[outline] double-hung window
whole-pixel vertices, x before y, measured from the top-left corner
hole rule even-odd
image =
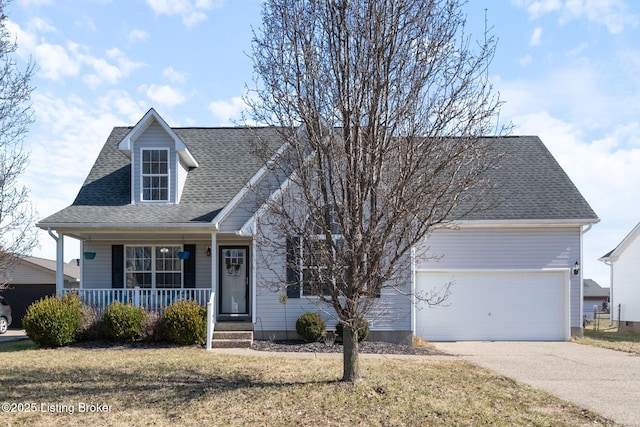
[[[309,217],[307,239],[297,238],[288,240],[287,257],[287,279],[290,289],[287,296],[294,297],[317,295],[328,296],[335,287],[344,286],[346,275],[348,268],[337,265],[337,251],[342,250],[344,241],[335,210],[331,208],[325,208],[314,217]],[[329,232],[331,238],[327,239],[325,229]]]
[[[125,264],[126,284],[127,288],[132,288],[137,286],[143,288],[182,288],[183,263],[178,256],[178,252],[182,251],[181,246],[166,246],[127,246],[125,252]]]
[[[141,192],[143,201],[169,201],[169,151],[165,149],[142,149],[142,185]]]

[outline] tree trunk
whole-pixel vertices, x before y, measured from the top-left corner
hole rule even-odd
[[[359,344],[356,335],[352,332],[351,328],[345,325],[343,329],[343,374],[342,381],[354,382],[361,379],[359,363]]]

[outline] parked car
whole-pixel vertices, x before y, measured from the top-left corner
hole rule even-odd
[[[4,297],[0,296],[0,334],[4,334],[8,329],[12,322],[11,307],[5,299]]]

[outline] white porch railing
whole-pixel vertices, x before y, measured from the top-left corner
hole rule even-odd
[[[162,315],[163,309],[177,301],[186,300],[192,300],[201,305],[206,307],[210,299],[211,289],[201,289],[197,288],[181,289],[145,289],[136,287],[131,289],[65,289],[63,293],[77,293],[82,302],[93,307],[101,314],[107,306],[116,301],[124,303],[131,303],[135,306],[142,307],[149,311],[155,311]]]

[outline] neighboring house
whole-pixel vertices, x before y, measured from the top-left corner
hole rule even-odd
[[[609,288],[602,288],[598,283],[591,279],[583,279],[583,315],[586,315],[588,320],[593,319],[594,313],[594,307],[597,307],[597,311],[602,312],[609,309]]]
[[[252,142],[259,137],[280,145],[276,128],[172,128],[152,109],[133,127],[114,127],[73,204],[37,224],[57,237],[59,259],[62,255],[63,236],[78,238],[86,255],[82,260],[81,297],[99,306],[119,298],[147,306],[162,306],[178,298],[190,297],[204,304],[213,295],[216,327],[223,322],[242,321],[260,338],[283,337],[295,330],[296,318],[306,311],[316,309],[313,295],[305,295],[305,286],[289,287],[286,305],[282,299],[283,291],[266,286],[275,276],[286,277],[287,253],[285,242],[269,248],[260,246],[256,233],[263,222],[249,187],[274,192],[271,173],[252,153]],[[430,340],[567,340],[571,333],[582,333],[582,280],[580,272],[582,236],[598,218],[539,139],[533,136],[499,138],[501,149],[511,154],[491,176],[508,200],[495,209],[476,213],[450,230],[435,230],[425,243],[431,253],[440,256],[438,262],[415,259],[407,277],[407,290],[425,291],[452,281],[451,296],[442,307],[429,308],[413,304],[411,297],[385,289],[372,319],[370,338],[410,343],[414,334]],[[329,328],[337,323],[327,317]]]
[[[620,330],[631,330],[640,333],[640,276],[637,271],[640,264],[640,222],[633,229],[616,248],[599,259],[611,267],[610,300],[610,309],[613,320],[619,320]]]
[[[22,320],[28,307],[34,302],[46,296],[56,294],[56,261],[30,256],[20,256],[17,262],[11,269],[0,275],[0,281],[8,285],[7,289],[0,291],[11,305],[13,316],[12,328],[22,328]],[[64,265],[64,289],[71,289],[79,287],[80,272],[79,263],[75,260],[72,262]]]

